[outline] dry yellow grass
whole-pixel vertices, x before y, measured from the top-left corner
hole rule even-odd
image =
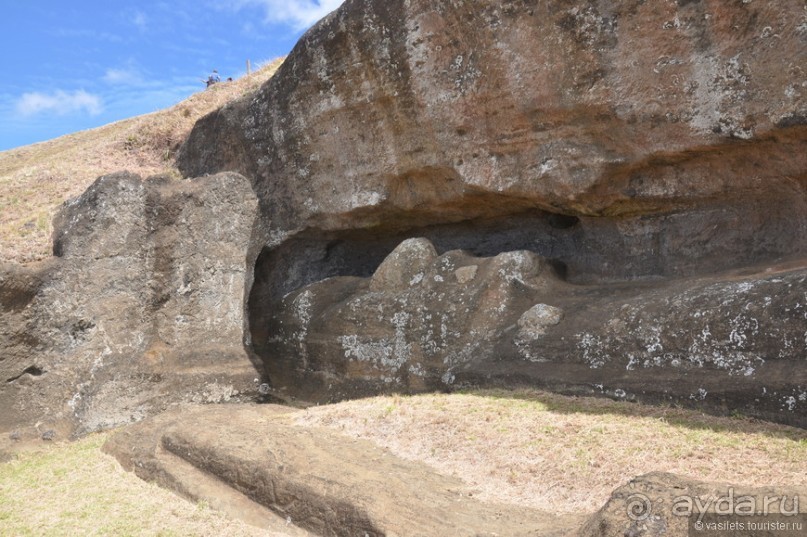
[[[154,485],[147,483],[124,471],[114,459],[99,450],[108,435],[95,435],[71,444],[58,444],[39,451],[23,453],[15,460],[0,465],[0,537],[42,536],[49,535],[64,537],[115,536],[205,537],[223,535],[235,537],[283,537],[283,534],[265,531],[227,518],[203,505],[196,505]]]
[[[63,201],[80,194],[99,176],[117,171],[126,170],[145,176],[160,174],[178,174],[174,165],[175,152],[186,137],[196,120],[230,101],[256,89],[273,75],[283,61],[277,59],[248,76],[203,90],[169,109],[121,121],[97,128],[72,134],[48,141],[0,153],[0,261],[29,262],[43,259],[51,254],[51,219]]]
[[[668,471],[707,481],[721,481],[752,486],[777,485],[802,485],[807,482],[807,431],[739,418],[720,418],[680,409],[654,407],[589,398],[573,398],[533,391],[504,392],[487,391],[465,394],[382,397],[311,408],[297,420],[299,424],[328,426],[355,437],[372,440],[403,458],[423,461],[442,473],[457,476],[473,487],[482,500],[512,503],[564,513],[593,512],[601,507],[614,489],[635,476],[653,471]]]

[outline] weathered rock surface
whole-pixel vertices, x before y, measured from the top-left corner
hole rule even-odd
[[[535,208],[570,214],[609,215],[668,212],[713,200],[723,204],[754,192],[788,200],[781,194],[804,186],[805,150],[807,30],[803,2],[716,2],[572,1],[462,2],[438,0],[352,0],[305,35],[276,76],[257,94],[200,120],[178,159],[188,177],[221,170],[236,170],[253,179],[274,233],[290,233],[306,227],[337,229],[384,225],[413,226],[412,216],[434,223]]]
[[[638,477],[616,490],[603,508],[590,518],[579,533],[580,537],[636,537],[689,536],[697,534],[773,536],[782,534],[795,536],[801,534],[807,522],[807,507],[803,503],[807,488],[783,487],[751,488],[727,484],[709,483],[667,473],[652,473]],[[750,527],[753,522],[758,527]]]
[[[648,402],[666,401],[724,412],[738,412],[807,427],[807,370],[804,366],[807,329],[807,270],[785,266],[758,272],[609,287],[572,285],[562,280],[549,263],[528,251],[507,252],[492,258],[479,258],[454,250],[437,257],[428,240],[402,242],[371,279],[331,278],[286,295],[268,323],[265,353],[267,373],[284,393],[312,401],[328,401],[386,391],[418,391],[482,385],[536,385],[563,392],[597,394]],[[475,266],[475,278],[460,282],[456,272]]]
[[[368,441],[352,439],[326,429],[312,429],[293,426],[288,419],[291,409],[284,407],[242,405],[237,408],[216,406],[177,413],[168,413],[121,431],[106,445],[105,450],[117,457],[123,466],[145,479],[158,482],[196,500],[205,499],[203,488],[211,477],[242,496],[241,507],[257,504],[269,510],[281,519],[320,536],[442,536],[446,535],[467,536],[566,536],[582,524],[584,516],[555,515],[521,507],[487,504],[475,500],[462,481],[440,475],[424,465],[399,459]],[[270,528],[271,521],[253,521]]]
[[[472,384],[527,382],[562,390],[650,400],[670,400],[720,411],[736,411],[804,426],[807,422],[807,320],[803,297],[807,236],[807,14],[802,1],[756,2],[533,1],[350,0],[306,34],[278,72],[260,91],[199,121],[181,152],[178,164],[187,176],[233,169],[252,179],[263,218],[256,240],[262,243],[248,305],[252,342],[275,387],[299,396],[321,401],[384,390],[414,390]],[[515,255],[534,260],[535,266],[551,266],[531,284],[495,272],[494,265]],[[789,263],[792,270],[765,274],[764,269]],[[405,240],[428,237],[435,249]],[[498,261],[472,259],[456,250]],[[521,317],[541,303],[546,309]]]
[[[129,173],[102,177],[82,196],[66,204],[55,221],[55,259],[38,269],[7,268],[0,275],[0,293],[3,336],[0,363],[0,430],[39,421],[38,430],[89,431],[127,423],[180,402],[216,402],[234,399],[254,389],[257,374],[244,349],[244,300],[252,273],[247,263],[252,229],[257,217],[257,202],[247,180],[235,174],[221,174],[186,183],[157,178],[145,181]]]
[[[267,244],[307,228],[334,230],[381,227],[401,229],[539,209],[556,213],[616,217],[607,222],[620,228],[609,243],[616,260],[655,244],[659,265],[671,258],[697,259],[699,272],[804,250],[807,89],[807,35],[802,1],[767,2],[511,2],[393,1],[351,0],[304,37],[276,76],[259,93],[200,120],[178,159],[187,176],[233,169],[253,179],[268,221]],[[789,214],[788,223],[772,224],[777,214]],[[659,267],[643,267],[648,274],[656,274]]]

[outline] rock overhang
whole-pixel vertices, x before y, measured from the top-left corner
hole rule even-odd
[[[179,166],[190,175],[225,169],[239,170],[250,178],[261,205],[264,226],[255,237],[263,243],[248,304],[253,348],[276,377],[303,375],[278,384],[291,392],[318,398],[305,375],[322,378],[314,386],[333,385],[336,363],[347,355],[343,343],[361,340],[359,333],[330,333],[345,319],[333,313],[368,285],[394,302],[396,286],[382,289],[377,271],[397,246],[420,236],[433,241],[439,256],[458,247],[482,258],[526,249],[552,265],[561,290],[528,306],[575,301],[577,332],[539,349],[522,337],[520,352],[533,357],[501,374],[500,382],[520,381],[627,396],[638,363],[652,378],[662,365],[703,363],[729,387],[712,410],[757,412],[758,393],[777,391],[761,384],[745,395],[735,374],[768,368],[779,380],[793,380],[762,413],[769,417],[790,406],[803,380],[799,283],[807,246],[807,210],[803,76],[792,59],[807,58],[800,3],[793,1],[781,5],[617,2],[591,4],[518,2],[512,3],[379,2],[352,0],[305,35],[277,75],[256,94],[199,122],[179,155]],[[793,262],[787,285],[775,292],[793,299],[753,334],[766,349],[739,348],[745,312],[768,308],[771,296],[753,296],[744,304],[734,301],[736,271],[747,271],[745,285],[780,285],[764,269]],[[653,398],[696,404],[721,390],[691,385],[695,372],[674,367]],[[287,350],[276,331],[277,316],[298,315],[306,303],[312,327]],[[698,325],[695,312],[662,305],[690,300],[713,304],[727,318]],[[466,377],[471,384],[490,381],[489,361],[503,350],[482,351]],[[309,343],[320,354],[334,353],[334,363],[305,366]],[[691,328],[693,338],[718,332],[708,352],[679,334]],[[354,328],[395,340],[392,313],[387,327]],[[472,279],[467,266],[465,288],[452,290],[453,304],[461,303]],[[542,368],[556,360],[560,373],[548,383]],[[426,305],[418,306],[440,316],[452,304]],[[620,308],[638,308],[630,318],[621,319]],[[789,326],[787,337],[777,332],[779,323]],[[313,300],[324,287],[329,298]],[[512,313],[514,327],[523,312]],[[583,370],[568,369],[574,359]]]

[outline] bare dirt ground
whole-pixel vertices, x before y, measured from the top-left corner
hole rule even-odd
[[[275,73],[283,60],[275,60],[248,75],[232,82],[224,82],[202,91],[168,109],[114,123],[101,127],[68,135],[52,140],[0,153],[0,260],[24,263],[40,260],[51,255],[51,221],[56,211],[63,202],[82,193],[100,175],[126,170],[146,177],[159,174],[180,175],[174,165],[175,153],[198,119],[227,103],[259,87]]]
[[[421,463],[402,459],[370,441],[352,438],[326,428],[294,425],[291,416],[301,411],[282,406],[244,404],[240,405],[214,405],[167,412],[120,431],[104,447],[104,451],[114,455],[126,469],[147,480],[152,480],[195,500],[203,499],[213,506],[219,505],[222,497],[232,498],[223,507],[236,518],[268,508],[275,515],[250,518],[267,529],[290,531],[289,520],[296,527],[319,536],[391,536],[520,537],[562,537],[582,526],[588,513],[560,514],[505,504],[480,501],[462,480],[443,475]]]

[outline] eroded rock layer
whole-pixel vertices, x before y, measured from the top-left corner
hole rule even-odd
[[[249,287],[251,268],[247,264],[251,232],[257,216],[257,202],[247,180],[235,174],[221,174],[192,182],[153,178],[148,181],[125,173],[100,178],[85,194],[65,205],[55,221],[55,258],[41,268],[5,270],[0,283],[4,317],[3,330],[9,333],[2,343],[0,406],[8,410],[0,413],[0,428],[7,429],[36,421],[39,433],[66,434],[76,427],[81,431],[91,431],[136,421],[180,402],[222,402],[255,390],[257,374],[243,347],[245,289]]]
[[[803,2],[792,0],[774,3],[753,2],[537,1],[351,0],[305,35],[276,76],[254,95],[201,119],[180,154],[179,165],[189,177],[222,170],[236,170],[253,179],[274,240],[304,228],[340,229],[379,226],[410,227],[420,225],[511,213],[537,207],[554,212],[594,216],[686,212],[697,206],[748,203],[751,196],[803,204],[806,156],[805,145],[807,32]]]
[[[253,349],[264,360],[272,386],[301,398],[328,400],[386,390],[419,390],[478,384],[526,382],[572,392],[602,393],[621,398],[673,401],[728,412],[741,412],[804,425],[807,414],[807,324],[804,269],[807,252],[807,13],[802,2],[680,2],[394,1],[351,0],[305,35],[274,79],[254,95],[200,120],[181,153],[179,164],[188,175],[235,169],[251,179],[261,205],[263,246],[248,304]]]
[[[385,260],[371,278],[340,277],[327,279],[286,295],[266,325],[266,340],[256,340],[271,379],[287,394],[309,400],[328,401],[386,391],[408,392],[483,385],[536,385],[567,393],[601,394],[620,399],[669,402],[745,414],[806,426],[803,409],[807,400],[807,371],[804,366],[807,327],[807,270],[786,265],[748,273],[726,273],[718,276],[605,287],[568,284],[549,262],[528,251],[506,252],[492,258],[479,258],[458,250],[439,255],[427,239],[406,240]]]

